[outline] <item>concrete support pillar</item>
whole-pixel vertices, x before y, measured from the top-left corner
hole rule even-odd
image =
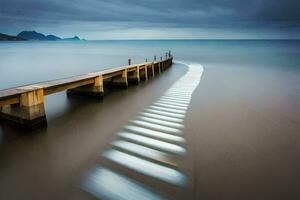
[[[67,95],[70,96],[74,95],[87,96],[101,98],[103,98],[104,94],[103,77],[104,76],[100,75],[94,78],[94,84],[82,86],[76,88],[68,89],[67,91]]]
[[[119,77],[112,78],[112,85],[124,88],[127,88],[128,86],[127,70],[128,69],[124,69],[121,76]]]
[[[33,127],[39,125],[48,123],[46,121],[46,120],[44,104],[44,90],[41,88],[39,88],[34,90],[26,92],[20,95],[19,100],[19,104],[16,104],[3,106],[0,115],[3,118],[21,125],[28,127]]]
[[[135,71],[131,72],[130,71],[130,75],[128,75],[128,82],[130,83],[139,84],[140,80],[140,68],[141,67],[137,66]]]
[[[144,69],[140,70],[140,79],[148,80],[148,68],[146,64],[144,67]]]
[[[158,65],[159,70],[159,74],[161,74],[162,70],[162,62],[159,62]]]
[[[152,76],[155,77],[155,71],[154,64],[153,62],[151,68],[152,66]]]
[[[144,69],[145,76],[145,80],[148,80],[148,68],[149,67],[145,66],[145,71]]]

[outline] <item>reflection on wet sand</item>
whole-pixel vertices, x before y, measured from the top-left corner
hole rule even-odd
[[[164,95],[138,115],[136,119],[130,120],[128,124],[124,126],[124,129],[116,133],[119,139],[111,143],[111,148],[102,153],[103,158],[129,170],[137,174],[141,174],[147,177],[179,187],[186,187],[188,177],[180,170],[178,159],[183,158],[186,154],[184,132],[184,120],[193,92],[199,83],[203,72],[203,67],[198,64],[188,65],[188,72],[175,83]],[[144,184],[125,176],[101,166],[97,166],[84,180],[82,185],[83,189],[98,198],[103,199],[135,199],[139,200],[146,199],[163,199],[162,195],[152,193],[155,192]]]

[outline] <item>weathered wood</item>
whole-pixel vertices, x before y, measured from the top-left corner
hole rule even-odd
[[[67,89],[67,92],[68,96],[73,95],[89,96],[102,98],[104,94],[103,77],[103,75],[99,75],[94,78],[93,77],[92,84],[86,84],[79,87],[78,87]]]
[[[36,105],[43,103],[44,103],[44,89],[42,88],[38,88],[38,89],[28,92],[24,93],[20,95],[20,106],[24,106],[28,107]]]
[[[138,84],[140,81],[140,66],[136,66],[136,67],[132,69],[132,67],[130,71],[127,70],[127,78],[129,83],[130,83]]]
[[[148,80],[148,66],[146,63],[145,65],[140,67],[140,73],[139,71],[140,75],[140,79]]]
[[[153,62],[151,68],[152,66],[152,76],[155,77],[155,67],[154,69],[155,64]]]
[[[127,69],[124,69],[122,72],[121,76],[113,77],[112,80],[112,85],[119,87],[126,88],[128,87],[128,80],[127,73]]]

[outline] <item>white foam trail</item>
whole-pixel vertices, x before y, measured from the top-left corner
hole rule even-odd
[[[119,200],[164,200],[161,196],[155,194],[148,188],[133,180],[112,171],[108,169],[101,167],[96,167],[86,178],[82,185],[83,189],[95,196],[95,197],[100,199]]]
[[[160,163],[166,164],[169,165],[176,167],[177,165],[173,160],[169,158],[171,157],[166,153],[153,149],[137,144],[126,141],[120,140],[119,141],[115,141],[111,144],[115,147],[121,149],[121,151],[129,152],[130,153],[141,157],[144,158],[156,161]]]
[[[148,112],[157,114],[166,116],[171,117],[183,119],[183,118],[186,116],[182,114],[178,114],[162,111],[161,111],[153,109],[145,109],[145,111],[149,111]]]
[[[187,112],[180,110],[168,108],[157,106],[148,106],[152,109],[153,109],[169,112],[181,114],[185,114]]]
[[[159,103],[157,102],[152,105],[159,106],[160,106],[168,108],[176,109],[183,110],[187,110],[187,107],[185,106],[172,105],[165,103]]]
[[[184,125],[182,124],[170,122],[159,119],[156,119],[148,117],[139,116],[138,118],[144,121],[150,122],[153,123],[160,125],[166,126],[174,128],[184,128]]]
[[[188,104],[178,103],[166,100],[158,100],[156,103],[164,104],[176,106],[180,106],[184,108],[188,108]]]
[[[140,120],[132,120],[131,122],[137,125],[141,126],[152,129],[151,128],[162,131],[163,132],[171,133],[176,134],[182,134],[182,131],[178,129],[165,126],[160,125],[153,123],[148,122]]]
[[[186,152],[186,150],[182,147],[178,145],[173,144],[166,142],[161,141],[156,139],[151,139],[153,138],[146,137],[132,133],[128,132],[119,132],[118,135],[123,138],[127,139],[133,142],[136,142],[142,145],[149,146],[158,149],[168,152],[180,155],[184,155]]]
[[[159,131],[155,131],[150,129],[144,128],[137,126],[125,126],[126,129],[135,133],[137,133],[145,136],[152,137],[162,140],[167,140],[172,142],[183,143],[185,142],[185,139],[182,137],[170,134],[164,133]]]
[[[172,184],[179,185],[185,185],[186,181],[186,177],[180,172],[174,169],[157,164],[125,153],[119,151],[113,150],[109,150],[103,154],[103,156],[119,164],[144,174],[161,180]]]
[[[166,121],[181,123],[183,123],[183,119],[176,118],[172,117],[169,117],[161,115],[151,113],[145,112],[140,112],[142,113],[140,114],[145,116],[154,118],[159,119]]]
[[[170,160],[169,155],[174,154],[178,156],[182,156],[186,155],[186,149],[181,146],[186,140],[182,137],[183,133],[185,114],[188,109],[194,91],[200,82],[204,70],[203,66],[197,63],[188,64],[178,61],[174,63],[178,63],[188,66],[187,72],[176,82],[152,105],[145,109],[145,112],[140,113],[139,119],[130,121],[134,124],[125,126],[126,131],[116,133],[122,140],[113,142],[112,145],[120,150],[122,149],[124,152],[111,149],[103,153],[103,156],[112,161],[142,174],[156,178],[169,183],[181,186],[186,185],[186,176],[178,170],[159,164],[160,163],[166,163],[176,165],[175,160]],[[96,169],[95,173],[88,177],[84,185],[85,190],[91,193],[98,198],[109,199],[113,200],[118,199],[124,200],[131,199],[160,199],[162,198],[141,184],[124,176],[118,174],[110,170],[101,167]],[[176,142],[176,144],[168,143],[170,142]]]

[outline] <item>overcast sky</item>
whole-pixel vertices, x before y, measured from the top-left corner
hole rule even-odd
[[[76,35],[89,39],[187,39],[198,38],[202,39],[211,38],[216,38],[221,39],[228,38],[232,39],[251,38],[300,38],[300,0],[146,0],[36,0],[0,0],[0,32],[10,34],[16,34],[23,30],[35,30],[47,34],[55,34],[62,37],[68,37]]]

